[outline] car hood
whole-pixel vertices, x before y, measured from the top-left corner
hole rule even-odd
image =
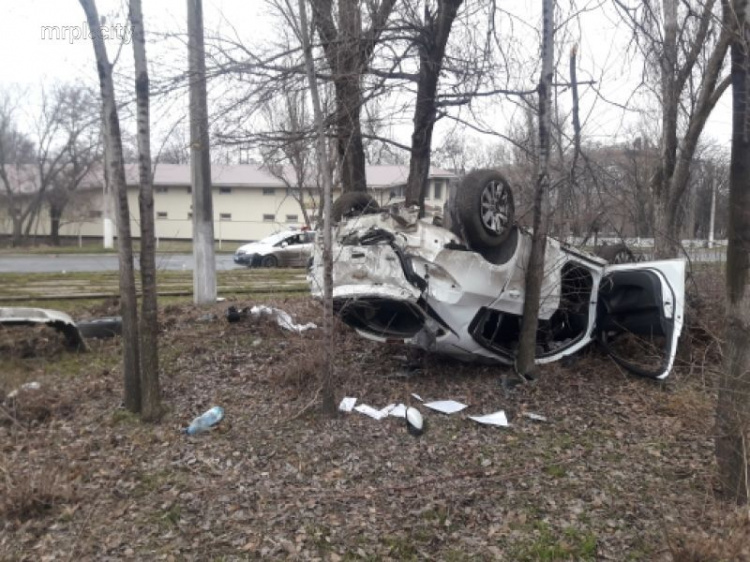
[[[274,250],[274,246],[259,243],[254,243],[246,244],[237,249],[236,253],[266,255]]]

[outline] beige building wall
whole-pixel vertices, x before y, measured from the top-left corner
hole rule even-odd
[[[214,186],[213,191],[214,236],[217,241],[242,242],[261,239],[275,232],[293,227],[300,228],[304,225],[304,218],[299,205],[295,198],[287,194],[285,188],[277,187],[269,188]],[[160,239],[192,239],[192,195],[189,187],[183,186],[156,187],[154,197],[155,224],[156,236]],[[134,187],[128,190],[129,202],[131,213],[131,231],[134,238],[139,238],[138,188]]]

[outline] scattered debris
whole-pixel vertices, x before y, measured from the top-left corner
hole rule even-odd
[[[353,408],[358,412],[377,420],[381,420],[389,415],[383,410],[378,410],[366,404],[361,404]]]
[[[415,393],[412,393],[411,396],[420,402],[424,402],[424,401],[421,397],[421,396]]]
[[[219,423],[224,418],[224,411],[222,407],[216,406],[210,409],[200,416],[194,419],[188,427],[183,431],[189,435],[194,435],[207,430]]]
[[[424,424],[424,420],[421,413],[417,408],[410,407],[405,410],[406,427],[409,433],[415,436],[421,435],[424,431],[425,426]]]
[[[358,399],[354,397],[344,397],[341,402],[339,406],[339,410],[343,412],[347,412],[347,413],[352,411]]]
[[[423,404],[429,408],[440,412],[446,414],[451,414],[459,412],[468,407],[468,405],[452,400],[444,400],[440,401],[436,401]]]
[[[264,315],[275,316],[278,325],[283,329],[295,332],[300,333],[309,329],[316,329],[317,325],[311,322],[303,325],[294,323],[291,316],[286,312],[280,309],[270,307],[263,305],[259,306],[253,306],[249,313],[256,318]]]
[[[39,390],[41,387],[40,383],[34,381],[23,384],[18,388],[8,393],[7,398],[9,399],[13,399],[20,393],[18,392],[23,392],[33,390]]]
[[[208,313],[201,316],[197,319],[197,322],[202,323],[207,323],[216,320],[216,315],[211,313]]]
[[[491,414],[480,416],[470,416],[468,418],[481,424],[497,426],[502,427],[508,427],[509,425],[506,415],[504,411],[500,410]]]
[[[248,308],[238,309],[234,306],[229,306],[226,312],[226,318],[229,323],[235,323],[247,317],[248,312]]]
[[[395,417],[404,418],[406,414],[407,408],[402,402],[389,410],[388,415]]]
[[[548,418],[542,415],[534,413],[529,412],[525,412],[524,411],[523,416],[534,421],[543,422],[549,422]]]
[[[216,302],[225,302],[226,300],[226,298],[222,297],[217,297],[216,300]]]
[[[33,325],[44,324],[53,328],[61,332],[65,337],[67,346],[72,349],[79,351],[86,351],[86,346],[82,336],[76,324],[71,317],[61,311],[35,308],[11,307],[0,307],[0,324],[5,325]]]

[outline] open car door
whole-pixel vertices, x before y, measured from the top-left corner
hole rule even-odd
[[[596,326],[596,338],[617,363],[635,374],[658,379],[665,379],[672,368],[684,320],[685,261],[680,259],[606,266],[599,285]]]

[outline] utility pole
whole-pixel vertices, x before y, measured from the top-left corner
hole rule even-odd
[[[191,161],[191,177],[193,208],[193,252],[194,262],[193,281],[194,303],[199,304],[215,303],[217,294],[214,246],[213,213],[211,185],[211,176],[205,67],[205,55],[203,27],[202,0],[187,0],[188,29],[190,123]]]

